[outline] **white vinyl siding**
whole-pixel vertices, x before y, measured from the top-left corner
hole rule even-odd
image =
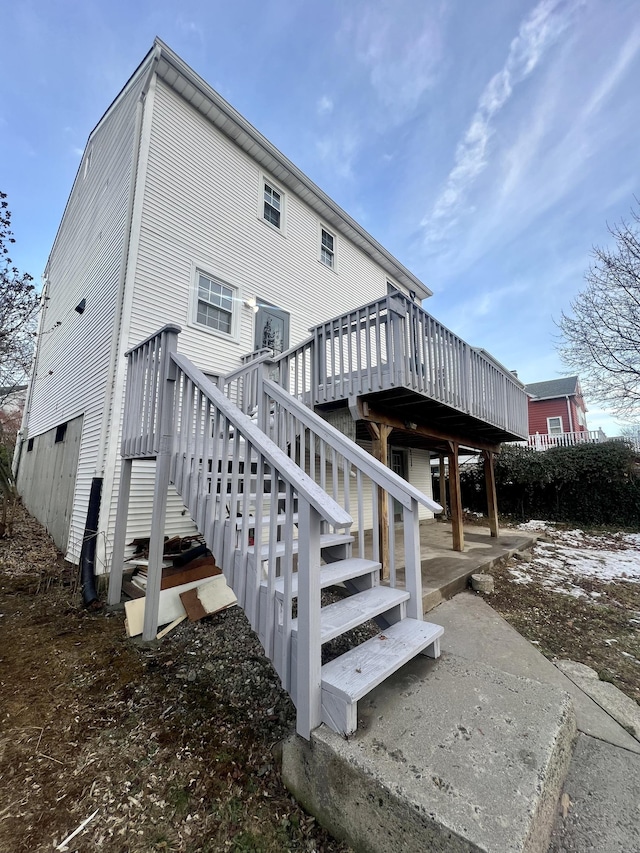
[[[72,189],[47,267],[48,289],[39,347],[37,374],[34,382],[28,424],[28,435],[39,435],[64,422],[83,415],[83,426],[67,557],[77,561],[83,536],[91,482],[96,470],[106,393],[118,290],[126,242],[126,226],[132,165],[136,108],[142,86],[142,77],[134,78],[116,108],[107,114],[92,136]],[[84,298],[87,303],[81,315],[74,309]]]
[[[257,297],[290,313],[290,345],[307,338],[309,327],[330,317],[385,295],[386,277],[381,268],[346,239],[340,238],[340,268],[330,277],[318,262],[318,215],[289,191],[285,197],[287,239],[282,239],[256,215],[256,199],[263,201],[263,181],[268,179],[257,165],[160,80],[154,89],[152,121],[139,240],[136,245],[133,292],[128,331],[122,350],[130,348],[169,322],[182,327],[178,348],[206,373],[223,375],[240,365],[240,356],[254,350],[255,314],[249,305]],[[232,336],[216,335],[193,322],[193,286],[197,269],[234,290],[237,329]],[[152,503],[137,486],[132,506],[136,535],[148,535]],[[177,501],[169,511],[168,525],[180,530],[191,523]],[[117,496],[116,487],[104,499],[109,501],[108,540],[112,536]],[[115,470],[115,485],[119,477],[119,459]]]

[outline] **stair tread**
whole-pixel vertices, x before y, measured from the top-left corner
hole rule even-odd
[[[325,643],[360,625],[409,599],[411,595],[406,591],[383,586],[375,586],[330,605],[323,607],[320,614],[321,624],[321,642]],[[297,635],[298,619],[293,619],[291,625],[292,634]]]
[[[240,529],[245,526],[255,527],[256,523],[256,516],[247,516],[246,518],[242,516],[237,516],[236,521],[236,528]],[[276,522],[279,527],[286,523],[287,517],[285,513],[279,513],[276,518]],[[261,518],[263,527],[271,524],[271,519],[270,515],[265,515]],[[298,513],[293,513],[292,520],[294,524],[298,524]]]
[[[321,589],[373,572],[382,566],[379,562],[357,557],[354,557],[321,566],[320,573],[320,585]],[[284,577],[278,577],[274,583],[274,589],[277,594],[284,594]],[[298,588],[298,575],[295,571],[292,575],[292,594],[296,597]],[[262,585],[267,587],[267,581],[263,580]]]
[[[320,549],[336,545],[352,543],[355,539],[351,534],[331,533],[320,535]],[[285,542],[281,541],[274,544],[274,552],[275,556],[282,556],[285,552]],[[270,552],[270,543],[265,543],[261,548],[261,553],[260,555],[262,559],[268,559]],[[293,553],[298,553],[298,540],[295,539],[291,542]],[[247,550],[249,554],[255,554],[255,546],[249,546]]]
[[[356,702],[445,633],[442,627],[433,623],[408,618],[390,626],[379,634],[323,666],[321,672],[322,690],[339,696],[349,702]]]

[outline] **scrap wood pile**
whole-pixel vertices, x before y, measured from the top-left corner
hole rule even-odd
[[[201,535],[165,538],[164,547],[159,612],[159,625],[167,626],[157,634],[158,640],[188,617],[192,621],[196,621],[235,604],[236,598],[225,582],[220,569],[216,564]],[[131,600],[125,602],[126,617],[125,626],[128,636],[136,636],[142,634],[148,569],[149,537],[133,539],[129,546],[135,550],[125,562],[125,578],[123,582],[123,591]]]

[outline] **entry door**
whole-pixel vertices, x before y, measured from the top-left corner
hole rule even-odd
[[[402,450],[395,450],[391,449],[391,467],[394,472],[406,480],[407,478],[406,452]],[[401,503],[394,499],[393,504],[394,518],[394,522],[402,521],[403,517],[403,507]]]
[[[271,349],[276,356],[289,348],[289,313],[258,299],[258,310],[256,316],[254,349],[258,350],[264,348]]]

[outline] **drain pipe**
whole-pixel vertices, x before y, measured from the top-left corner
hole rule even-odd
[[[91,607],[94,603],[99,605],[95,581],[95,561],[102,486],[102,477],[93,477],[91,486],[88,509],[80,557],[81,581],[82,596],[85,607]]]

